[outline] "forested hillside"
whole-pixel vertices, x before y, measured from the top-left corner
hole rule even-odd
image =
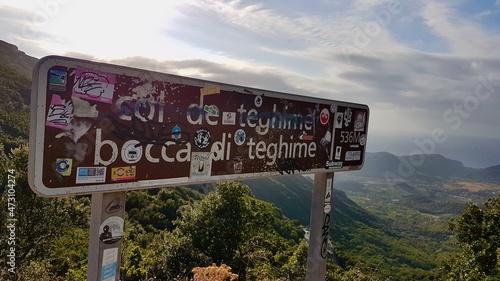
[[[36,62],[36,59],[27,56],[23,53],[17,50],[17,48],[0,40],[0,122],[0,143],[3,144],[6,151],[25,143],[28,138],[29,128],[29,104],[31,92],[31,70]]]

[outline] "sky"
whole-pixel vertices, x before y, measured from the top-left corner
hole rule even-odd
[[[385,151],[398,155],[438,153],[463,162],[466,166],[479,168],[500,165],[500,0],[481,1],[471,0],[428,1],[380,0],[315,0],[307,1],[287,0],[255,1],[193,0],[143,1],[0,0],[0,39],[16,45],[27,54],[39,58],[48,55],[61,55],[117,64],[215,81],[288,93],[366,104],[370,109],[367,150],[371,152]]]

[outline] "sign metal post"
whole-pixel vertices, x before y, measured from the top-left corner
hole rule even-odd
[[[331,210],[333,187],[333,183],[334,173],[315,173],[314,185],[311,210],[311,214],[309,236],[309,245],[307,262],[306,281],[312,281],[325,280],[326,268],[328,255],[329,235],[331,216]]]
[[[120,280],[121,250],[123,231],[123,223],[125,215],[125,209],[126,191],[107,193],[92,193],[90,228],[88,260],[88,281],[111,281]]]

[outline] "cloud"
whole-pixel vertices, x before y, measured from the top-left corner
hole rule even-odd
[[[10,43],[22,48],[23,51],[31,55],[38,56],[42,53],[42,49],[39,44],[44,40],[51,40],[55,38],[54,35],[44,30],[41,22],[36,21],[33,13],[27,10],[4,5],[0,5],[0,36]]]
[[[438,36],[447,41],[453,53],[458,55],[471,56],[491,56],[498,55],[500,51],[497,46],[500,44],[500,35],[487,32],[478,24],[458,15],[457,7],[443,2],[425,1],[422,7],[420,15],[424,20],[427,26]]]

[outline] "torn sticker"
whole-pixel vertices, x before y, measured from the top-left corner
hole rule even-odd
[[[303,131],[302,131],[298,138],[301,140],[312,141],[314,136],[312,135],[308,135],[307,132]]]
[[[66,128],[66,131],[59,134],[54,137],[56,138],[60,138],[66,136],[70,138],[76,143],[77,143],[80,138],[87,133],[87,132],[90,128],[92,124],[88,121],[84,119],[76,119],[76,118],[71,120],[71,121]]]
[[[205,87],[200,89],[200,92],[202,96],[210,95],[215,94],[219,94],[220,92],[220,88],[217,86],[213,86],[211,87]]]
[[[98,116],[97,105],[95,105],[95,104],[91,106],[89,102],[81,99],[81,98],[74,96],[72,96],[73,110],[73,116],[75,117],[90,118],[97,118]]]

